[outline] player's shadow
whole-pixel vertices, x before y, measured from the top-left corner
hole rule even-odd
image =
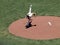
[[[36,26],[36,24],[34,25],[30,24],[32,23],[27,23],[26,27],[25,25],[26,29],[31,27]]]
[[[30,27],[35,26],[37,26],[35,25],[37,24],[33,25]]]

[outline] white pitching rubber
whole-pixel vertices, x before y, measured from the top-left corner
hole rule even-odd
[[[50,22],[48,22],[49,26],[52,26],[52,23]]]

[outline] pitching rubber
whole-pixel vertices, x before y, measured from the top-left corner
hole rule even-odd
[[[52,26],[52,23],[50,22],[47,23],[49,24],[47,25]]]

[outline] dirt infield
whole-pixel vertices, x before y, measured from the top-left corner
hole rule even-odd
[[[9,27],[9,32],[17,36],[23,37],[24,38],[33,39],[40,40],[44,40],[51,39],[60,38],[60,17],[50,16],[39,16],[35,17],[32,17],[33,22],[32,23],[33,25],[37,24],[35,25],[37,26],[33,26],[27,29],[25,27],[27,21],[28,20],[24,18],[16,21],[12,23]],[[48,22],[51,22],[51,24],[50,26]]]

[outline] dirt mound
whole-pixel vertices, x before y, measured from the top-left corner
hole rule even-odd
[[[16,21],[12,23],[9,27],[9,32],[17,36],[23,37],[24,38],[33,39],[40,40],[44,40],[51,39],[60,38],[60,17],[48,16],[39,16],[35,17],[32,17],[32,21],[33,19],[32,24],[37,26],[33,26],[27,29],[25,27],[27,21],[28,20],[24,18]],[[51,24],[50,26],[48,22],[52,23]]]

